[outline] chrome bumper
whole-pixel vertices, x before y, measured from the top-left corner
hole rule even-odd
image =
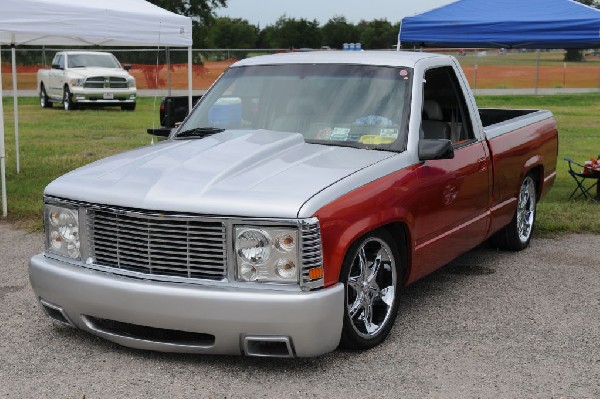
[[[29,265],[29,275],[33,289],[49,315],[59,320],[63,317],[68,324],[123,345],[135,348],[170,352],[270,356],[279,356],[277,352],[261,352],[261,345],[270,346],[269,341],[285,344],[290,349],[281,355],[304,357],[320,355],[334,350],[339,342],[343,321],[344,290],[342,283],[316,292],[286,291],[228,288],[138,280],[95,271],[47,258],[42,253],[31,258]],[[198,344],[137,337],[130,334],[101,328],[93,320],[109,320],[121,325],[133,325],[177,332],[189,332],[214,336],[214,340]]]
[[[86,89],[74,87],[72,88],[71,97],[72,101],[76,103],[112,104],[135,103],[138,91],[134,88],[128,89]],[[110,94],[109,98],[105,98],[106,93]]]

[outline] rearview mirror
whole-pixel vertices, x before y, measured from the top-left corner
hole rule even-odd
[[[418,152],[419,159],[422,161],[430,160],[445,159],[454,159],[454,153],[451,140],[441,139],[421,139],[419,143]]]
[[[123,67],[124,70],[126,71],[130,71],[132,68],[133,67],[129,64],[125,64]]]

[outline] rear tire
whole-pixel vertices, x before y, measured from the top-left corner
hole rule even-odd
[[[379,345],[389,335],[397,315],[403,267],[403,260],[390,234],[384,230],[377,230],[364,236],[352,245],[346,255],[342,269],[340,281],[345,285],[344,318],[340,346],[349,349],[368,349]]]
[[[537,197],[536,183],[533,174],[528,173],[521,184],[518,196],[517,204],[517,208],[511,222],[491,238],[491,244],[500,249],[518,251],[525,249],[530,243],[533,233],[536,213]]]
[[[52,106],[52,102],[50,102],[49,98],[45,89],[45,87],[43,83],[42,83],[40,87],[40,106],[43,108],[51,108]]]

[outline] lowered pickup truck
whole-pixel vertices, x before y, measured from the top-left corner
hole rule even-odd
[[[42,69],[37,72],[37,86],[39,90],[40,104],[43,108],[52,107],[52,103],[62,103],[65,110],[72,110],[77,109],[79,105],[94,105],[119,106],[125,110],[134,110],[136,106],[136,89],[134,77],[128,73],[129,67],[122,68],[120,64],[113,54],[101,52],[91,52],[72,51],[68,52],[58,52],[53,59],[51,69]]]
[[[555,121],[549,111],[478,109],[458,62],[452,57],[437,54],[393,52],[319,52],[263,56],[240,61],[226,71],[168,140],[89,164],[50,183],[44,192],[46,251],[30,259],[30,282],[46,314],[59,322],[127,346],[162,351],[269,356],[317,356],[341,346],[363,350],[381,343],[392,330],[402,289],[486,240],[507,251],[527,248],[534,228],[537,202],[548,192],[555,178],[558,141]]]

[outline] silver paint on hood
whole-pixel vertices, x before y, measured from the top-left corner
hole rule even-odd
[[[75,170],[53,181],[47,186],[44,194],[78,201],[142,209],[211,215],[257,217],[295,218],[304,202],[313,195],[360,170],[395,155],[389,152],[311,144],[305,143],[301,134],[266,131],[237,131],[219,133],[202,139],[170,140],[110,157]]]

